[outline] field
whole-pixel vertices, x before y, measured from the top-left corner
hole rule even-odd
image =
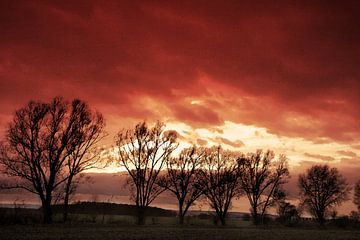
[[[63,224],[56,224],[48,226],[40,225],[27,225],[23,226],[19,225],[1,226],[0,239],[39,239],[96,239],[152,239],[197,239],[201,240],[220,239],[263,240],[261,239],[272,240],[290,239],[323,240],[333,240],[337,239],[346,240],[356,240],[360,239],[360,231],[334,230],[283,228],[257,228],[248,226],[246,227],[224,227],[204,226],[200,227],[188,226],[185,227],[173,226],[149,225],[145,226],[122,226],[107,224],[92,224],[88,223],[79,225]]]
[[[304,222],[294,227],[286,227],[272,220],[267,226],[255,227],[250,220],[235,214],[230,214],[225,227],[215,226],[213,217],[207,213],[185,217],[185,226],[179,226],[177,217],[170,211],[154,208],[149,209],[145,226],[136,226],[134,216],[125,214],[133,214],[134,208],[129,205],[106,204],[100,203],[83,203],[70,206],[69,222],[62,224],[61,206],[54,207],[54,223],[50,225],[41,225],[41,212],[37,209],[14,208],[0,209],[0,240],[11,239],[57,239],[102,239],[106,240],[117,239],[160,239],[190,239],[209,240],[213,239],[270,240],[295,239],[318,240],[360,240],[360,225],[352,226],[346,221],[341,224],[334,225],[329,224],[321,229],[312,222]]]

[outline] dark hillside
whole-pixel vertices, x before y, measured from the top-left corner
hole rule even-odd
[[[117,215],[136,215],[136,206],[134,205],[122,204],[98,202],[82,202],[78,203],[69,205],[69,213],[78,214],[96,214]],[[167,217],[176,216],[176,212],[155,207],[148,207],[146,214],[148,216],[156,216]],[[64,205],[54,205],[53,208],[54,213],[61,213]]]

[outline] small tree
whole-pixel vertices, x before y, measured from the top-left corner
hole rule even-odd
[[[226,224],[226,217],[233,198],[240,195],[241,193],[238,180],[238,171],[236,161],[237,156],[236,153],[229,151],[225,151],[219,146],[206,149],[204,156],[204,165],[199,174],[199,188],[204,191],[204,194],[207,198],[211,207],[215,210],[217,219],[224,225]]]
[[[179,210],[178,214],[179,218],[179,223],[182,225],[184,222],[184,218],[188,210],[194,203],[203,193],[199,186],[199,173],[198,169],[201,165],[201,161],[204,153],[204,149],[198,149],[195,147],[185,148],[177,157],[168,158],[166,162],[167,170],[166,176],[161,177],[158,184],[162,187],[170,191],[177,198],[178,202]]]
[[[357,206],[358,210],[359,213],[360,211],[360,180],[356,182],[354,190],[354,197],[353,201],[356,206]]]
[[[157,122],[155,126],[150,129],[145,122],[137,124],[134,129],[124,130],[120,131],[116,138],[116,142],[118,153],[118,161],[120,165],[126,169],[129,175],[129,182],[132,193],[132,198],[135,202],[138,211],[137,218],[137,222],[140,226],[145,223],[145,210],[156,198],[156,197],[165,190],[156,184],[160,173],[170,155],[177,146],[176,139],[177,139],[177,135],[175,131],[163,131],[164,124]]]
[[[331,168],[327,165],[315,165],[307,170],[306,174],[301,174],[299,177],[298,183],[300,190],[300,201],[316,219],[322,226],[325,222],[326,216],[331,208],[341,204],[344,201],[348,199],[348,195],[351,189],[348,184],[344,177],[340,174],[336,168]]]
[[[259,150],[254,153],[250,153],[245,156],[243,156],[238,159],[240,182],[242,190],[244,191],[250,203],[251,209],[251,213],[253,218],[254,224],[264,223],[265,215],[269,207],[273,206],[281,198],[282,186],[286,181],[289,175],[289,172],[287,166],[287,159],[284,155],[280,155],[277,161],[275,159],[275,154],[271,151],[262,152],[264,151]]]
[[[83,122],[80,115],[85,113],[83,111],[79,111],[78,106],[84,103],[79,100],[74,100],[71,105],[58,96],[48,103],[30,101],[28,105],[16,111],[13,121],[10,123],[5,140],[0,149],[0,162],[5,174],[16,178],[16,184],[7,184],[6,188],[21,188],[38,195],[41,201],[44,218],[43,219],[44,223],[52,223],[52,217],[51,205],[53,201],[54,192],[68,180],[69,175],[65,173],[65,166],[69,157],[82,143],[79,137],[79,129],[82,129],[84,125],[93,124],[92,120]]]
[[[289,202],[284,201],[286,200],[281,200],[280,202],[279,200],[277,212],[278,212],[278,221],[285,225],[290,226],[292,226],[296,224],[300,219],[300,215],[298,210],[295,205],[294,205]]]

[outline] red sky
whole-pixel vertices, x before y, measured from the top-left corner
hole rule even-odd
[[[154,121],[158,119],[168,123],[168,127],[178,130],[184,143],[197,143],[201,145],[222,144],[226,147],[246,152],[259,148],[270,148],[289,157],[293,174],[303,171],[314,163],[328,163],[339,168],[352,183],[359,178],[360,166],[360,5],[359,1],[287,1],[206,1],[31,1],[1,0],[0,5],[0,136],[3,136],[7,123],[16,109],[24,105],[31,99],[47,100],[60,94],[68,99],[77,97],[87,101],[90,105],[103,113],[107,121],[107,130],[110,134],[104,144],[110,146],[113,141],[112,136],[118,130],[129,127],[141,120]],[[295,187],[297,178],[293,177],[290,184]]]
[[[104,114],[110,135],[141,120],[153,121],[160,119],[177,129],[186,141],[202,144],[224,144],[229,147],[246,151],[256,148],[273,148],[278,153],[286,153],[292,161],[303,168],[314,162],[329,162],[352,172],[349,176],[356,177],[359,168],[360,144],[360,1],[281,1],[248,1],[149,1],[10,1],[2,0],[0,4],[0,132],[4,132],[6,125],[15,109],[25,104],[31,99],[49,99],[57,95],[62,95],[69,99],[79,97]],[[111,144],[113,138],[109,138],[105,144]]]

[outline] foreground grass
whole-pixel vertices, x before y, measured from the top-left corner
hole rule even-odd
[[[346,240],[360,240],[360,231],[308,229],[286,228],[266,228],[244,227],[237,228],[233,227],[224,227],[226,228],[203,226],[197,227],[189,226],[185,227],[173,226],[126,226],[94,224],[89,223],[80,225],[62,224],[56,224],[48,226],[42,225],[22,225],[0,226],[0,240],[11,239],[76,239],[148,239],[196,239],[203,240],[217,239],[266,240],[272,240],[291,239],[298,240],[302,239],[311,240],[333,240],[337,239]]]

